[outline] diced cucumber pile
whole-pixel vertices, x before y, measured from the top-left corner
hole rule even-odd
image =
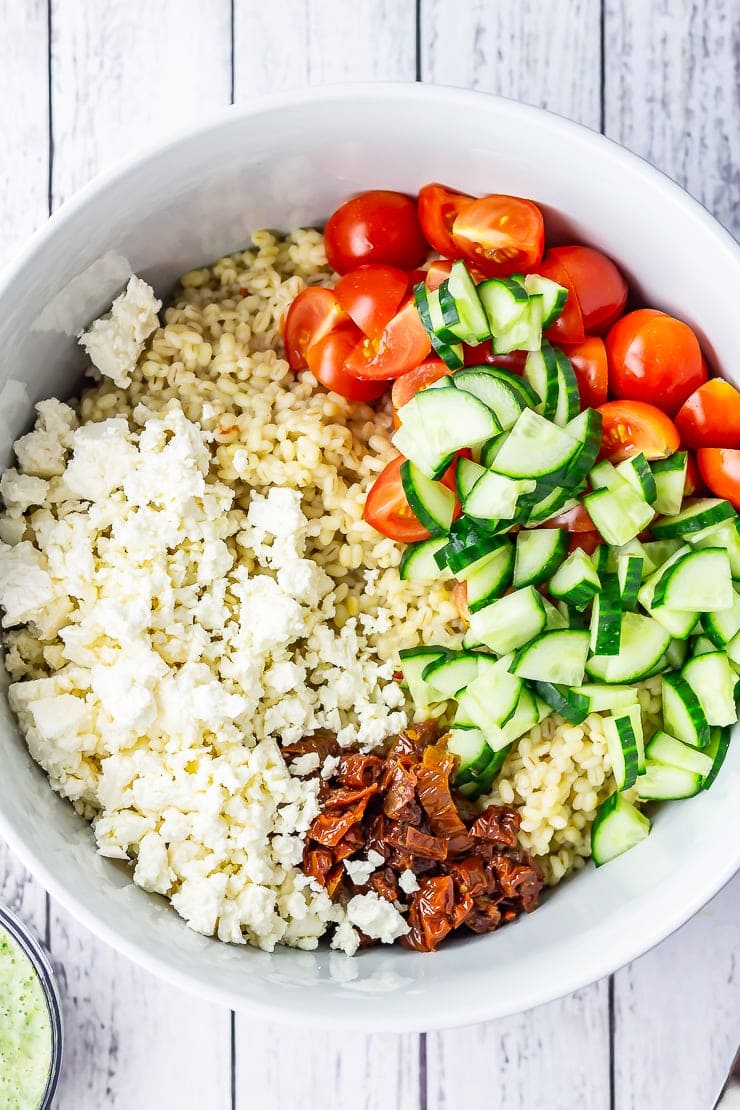
[[[594,409],[581,410],[577,382],[569,359],[541,336],[562,311],[568,294],[560,286],[536,275],[488,280],[476,286],[463,262],[456,262],[438,291],[416,286],[417,306],[437,352],[453,373],[402,406],[394,444],[407,457],[401,472],[408,502],[433,538],[407,548],[401,563],[401,577],[420,582],[453,577],[466,584],[470,623],[459,651],[426,646],[401,653],[404,678],[417,709],[423,713],[446,702],[457,701],[449,747],[460,759],[456,783],[471,799],[489,791],[513,743],[553,711],[576,725],[592,713],[606,714],[604,729],[617,791],[601,805],[591,833],[595,864],[606,862],[647,836],[650,822],[621,792],[633,789],[640,802],[688,797],[713,784],[726,753],[740,689],[740,518],[730,502],[715,498],[684,500],[687,452],[650,462],[641,453],[615,465],[598,459],[602,418]],[[494,351],[528,350],[523,377],[493,365],[463,367],[462,345],[491,339]],[[602,541],[589,557],[578,547],[569,553],[569,536],[549,519],[583,505]],[[664,728],[646,742],[636,683],[660,674]],[[472,458],[458,458],[455,483],[462,513],[454,522],[453,494],[438,481],[458,452],[467,447]]]

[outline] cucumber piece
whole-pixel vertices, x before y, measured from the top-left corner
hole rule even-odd
[[[472,460],[465,457],[460,457],[457,462],[455,473],[455,478],[457,493],[461,502],[463,502],[476,483],[486,472],[486,468]]]
[[[734,597],[732,605],[721,611],[705,612],[702,618],[702,625],[707,636],[714,646],[722,650],[729,644],[740,631],[740,593],[734,592]]]
[[[687,541],[694,547],[700,549],[707,547],[719,547],[726,550],[730,561],[732,575],[734,579],[740,579],[740,516],[736,516],[734,520],[727,520],[718,525],[714,525],[691,534],[686,537]]]
[[[428,334],[432,346],[441,359],[449,369],[454,370],[458,369],[464,365],[464,357],[462,344],[455,341],[454,335],[447,329],[443,319],[438,290],[430,292],[423,281],[414,285],[414,293],[415,303],[423,326]],[[438,329],[449,339],[443,339],[438,333]]]
[[[608,573],[603,576],[604,580],[602,592],[594,600],[590,625],[590,649],[593,654],[599,656],[614,656],[619,654],[621,642],[622,614],[618,582],[615,575]]]
[[[470,634],[475,640],[501,655],[527,644],[545,629],[546,617],[541,597],[533,586],[517,590],[470,615]]]
[[[564,429],[559,428],[530,409],[522,412],[497,455],[494,464],[496,472],[508,477],[518,479],[538,479],[545,478],[554,486],[571,461],[581,451],[582,444],[576,440]]]
[[[644,801],[675,800],[695,796],[702,788],[702,776],[698,773],[652,761],[647,761],[645,775],[640,777],[638,785],[638,798]]]
[[[564,427],[580,413],[580,394],[576,377],[571,362],[561,350],[556,348],[555,352],[557,369],[557,397],[556,408],[552,418],[559,426]]]
[[[634,554],[625,554],[617,557],[617,576],[620,598],[620,603],[623,610],[635,610],[637,603],[639,590],[641,585],[644,561],[641,556]]]
[[[682,742],[662,730],[658,730],[651,739],[646,749],[646,759],[654,763],[659,763],[700,774],[705,779],[711,771],[713,764],[712,756]]]
[[[584,498],[584,504],[596,528],[607,543],[614,545],[622,545],[633,539],[650,524],[654,515],[651,506],[624,482],[624,487],[599,489]]]
[[[669,632],[672,637],[678,639],[687,639],[693,632],[698,622],[698,614],[694,613],[672,610],[665,606],[654,608],[652,603],[655,584],[654,575],[645,581],[638,592],[638,598],[640,603],[650,616]]]
[[[529,295],[525,288],[511,278],[493,278],[481,282],[477,287],[477,292],[485,314],[490,334],[497,336],[505,334],[526,318],[529,305]]]
[[[534,641],[521,649],[516,653],[512,667],[512,672],[519,677],[535,681],[574,686],[582,684],[588,650],[588,632],[579,630],[563,629],[543,633]]]
[[[630,484],[635,492],[644,500],[653,505],[657,496],[657,490],[655,478],[646,457],[642,452],[620,462],[616,468],[616,473]]]
[[[731,608],[735,599],[728,556],[726,552],[718,548],[707,548],[696,551],[689,548],[687,552],[660,573],[653,592],[652,610],[665,606],[676,611],[694,613],[698,611],[707,613]]]
[[[456,787],[460,792],[471,800],[475,800],[481,796],[490,792],[494,781],[508,755],[512,745],[509,744],[494,752],[489,748],[490,759],[484,770],[472,776],[469,781]]]
[[[491,523],[498,525],[500,521],[513,519],[516,513],[519,498],[533,489],[535,484],[532,480],[511,478],[490,469],[480,477],[463,501],[463,512],[471,518],[485,531]]]
[[[514,350],[534,351],[540,348],[542,341],[543,300],[542,295],[532,295],[528,300],[526,311],[522,318],[513,323],[507,330],[497,334],[492,327],[492,349],[495,354],[509,353]]]
[[[637,691],[634,686],[606,685],[591,683],[575,687],[570,693],[582,699],[587,703],[589,713],[614,712],[638,704]]]
[[[639,681],[649,675],[662,660],[671,640],[671,635],[654,620],[636,613],[626,612],[622,614],[620,655],[593,655],[586,664],[586,670],[591,677],[602,682],[620,684]]]
[[[433,479],[439,479],[448,468],[454,457],[454,452],[441,454],[427,442],[412,430],[402,425],[393,433],[392,442],[401,455],[414,460],[415,464],[428,476]]]
[[[693,658],[683,668],[682,675],[693,689],[697,696],[709,725],[721,727],[734,724],[738,718],[735,694],[736,676],[726,654],[722,652],[712,652]]]
[[[590,711],[588,700],[574,689],[563,685],[544,682],[534,682],[534,691],[540,699],[545,702],[550,709],[558,713],[567,721],[574,724],[579,724],[587,717]]]
[[[503,732],[508,744],[518,739],[533,728],[539,721],[539,710],[536,699],[526,685],[522,683],[522,686],[516,708],[513,714],[503,727]]]
[[[456,698],[479,673],[478,658],[474,653],[465,651],[449,651],[439,659],[429,662],[422,672],[422,679],[428,686],[435,700],[440,701]]]
[[[447,750],[458,757],[459,763],[454,779],[454,785],[459,786],[477,779],[491,761],[492,753],[483,733],[478,729],[463,729],[458,726],[450,730],[447,739]]]
[[[683,540],[673,539],[648,541],[642,544],[642,546],[645,557],[653,564],[653,569],[650,573],[661,568],[675,554],[685,546]]]
[[[509,541],[494,538],[482,532],[468,518],[461,516],[453,523],[445,545],[434,556],[439,567],[448,567],[452,573],[458,577],[463,576],[466,568],[470,567],[499,547]]]
[[[489,744],[495,752],[509,743],[503,731],[504,726],[514,715],[522,688],[521,680],[511,674],[499,663],[498,669],[489,669],[470,683],[459,699],[458,710],[463,716],[483,731]]]
[[[725,760],[731,739],[731,730],[727,728],[714,728],[712,732],[710,743],[706,750],[706,754],[712,758],[712,767],[709,773],[705,778],[703,784],[703,789],[709,789],[715,780]]]
[[[524,287],[529,294],[543,296],[543,318],[542,325],[543,329],[550,327],[561,315],[565,307],[568,295],[567,289],[550,279],[537,274],[527,274],[524,278]]]
[[[462,341],[474,345],[490,338],[491,333],[486,314],[477,288],[463,261],[457,261],[452,264],[449,277],[445,284],[445,299],[440,298],[443,312],[450,307],[447,299],[451,300],[457,320],[455,324],[446,319],[451,331]]]
[[[540,584],[552,576],[568,554],[569,538],[567,532],[561,529],[541,529],[536,531],[525,531],[518,533],[516,541],[516,554],[513,581],[515,587]]]
[[[609,545],[603,543],[598,545],[590,556],[594,569],[599,577],[609,570],[616,571],[616,562],[611,567],[609,556],[610,550]]]
[[[655,521],[651,529],[655,538],[682,538],[735,517],[735,510],[730,502],[722,499],[702,498],[694,502],[673,517],[663,517]]]
[[[534,410],[550,421],[555,415],[558,406],[559,386],[559,379],[558,362],[555,350],[547,341],[543,341],[541,349],[528,353],[524,368],[524,377],[539,398]]]
[[[735,671],[736,673],[740,674],[740,634],[739,632],[727,646],[727,655],[731,666]]]
[[[634,556],[642,560],[641,577],[646,578],[658,568],[647,550],[647,546],[637,539],[633,539],[623,546],[607,546],[607,569],[612,572],[618,572],[620,561],[629,556]]]
[[[522,498],[519,508],[522,514],[522,522],[529,528],[533,528],[547,521],[552,517],[577,506],[578,500],[570,496],[571,492],[568,488],[557,488],[548,490],[541,499],[528,504],[529,498]]]
[[[439,551],[446,545],[447,541],[445,537],[434,537],[430,539],[407,545],[402,555],[399,567],[399,577],[406,581],[415,581],[430,582],[447,579],[452,575],[447,567],[439,568],[434,556]]]
[[[588,555],[580,549],[575,549],[565,560],[550,580],[548,589],[551,596],[565,601],[568,605],[580,610],[584,609],[590,603],[601,588],[601,582]]]
[[[667,661],[672,668],[679,669],[683,666],[686,661],[688,654],[688,646],[687,641],[675,638],[671,642],[666,652],[666,657]],[[694,643],[692,650],[692,654],[699,654]],[[708,650],[713,650],[713,646],[710,642]]]
[[[399,434],[404,431],[418,443],[424,445],[424,459],[407,452],[407,457],[429,477],[439,476],[439,467],[459,450],[474,444],[481,444],[496,434],[499,429],[492,413],[482,402],[468,393],[453,387],[421,390],[398,411],[402,426],[394,435],[392,441],[399,451]],[[437,467],[430,467],[429,458],[437,461]]]
[[[525,379],[519,375],[513,372],[498,366],[493,366],[487,365],[485,368],[489,374],[495,377],[518,394],[523,403],[524,407],[534,408],[540,399]]]
[[[601,413],[594,409],[587,408],[566,425],[565,430],[581,444],[580,449],[567,468],[564,481],[571,490],[579,489],[593,467],[600,450],[603,420]]]
[[[618,790],[626,790],[637,782],[639,762],[638,755],[638,742],[631,718],[625,714],[617,717],[606,717],[603,723],[604,734],[612,770]]]
[[[691,656],[694,657],[709,653],[714,653],[717,649],[717,645],[712,642],[707,636],[697,635],[691,639]],[[681,668],[686,661],[688,654],[688,645],[683,642],[687,650],[686,655],[680,664]],[[673,641],[674,643],[683,641]]]
[[[505,381],[485,367],[465,367],[455,374],[454,381],[457,388],[470,393],[484,403],[493,413],[503,431],[511,429],[526,405],[520,394]]]
[[[617,474],[615,466],[608,460],[602,460],[595,465],[589,472],[589,482],[593,490],[606,489],[615,490],[613,489],[625,488],[628,483]]]
[[[653,460],[650,464],[656,490],[656,494],[653,500],[653,507],[657,513],[667,516],[675,516],[680,512],[683,500],[687,468],[687,452],[680,451],[664,459]]]
[[[460,579],[467,582],[467,603],[469,612],[473,614],[486,607],[503,595],[511,582],[514,563],[514,552],[511,543],[506,543],[479,562],[466,569],[465,576],[459,575]]]
[[[546,618],[545,631],[555,631],[570,628],[569,612],[566,606],[563,605],[565,612],[561,612],[544,597],[541,597]]]
[[[426,476],[413,462],[407,460],[401,465],[400,472],[403,489],[410,507],[420,524],[434,536],[444,535],[449,532],[455,509],[455,497],[451,490],[442,484]]]
[[[591,848],[595,866],[601,866],[634,847],[648,836],[650,829],[650,821],[636,807],[617,792],[608,797],[599,807],[591,831]]]
[[[428,646],[422,646],[408,649],[402,649],[399,653],[403,678],[403,684],[408,690],[416,709],[423,710],[428,709],[432,701],[428,684],[423,679],[423,672],[428,664],[441,658],[445,655],[444,649]]]

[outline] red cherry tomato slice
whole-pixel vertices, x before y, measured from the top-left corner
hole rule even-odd
[[[675,422],[684,445],[692,448],[705,447],[740,449],[740,393],[731,383],[715,377],[701,385],[684,403],[675,417]]]
[[[340,324],[348,322],[348,318],[339,304],[333,291],[320,287],[310,287],[298,294],[291,304],[286,317],[283,337],[287,361],[291,369],[296,371],[304,368],[308,365],[306,355],[309,348],[320,340]]]
[[[401,465],[406,460],[400,455],[388,464],[375,481],[368,494],[363,515],[365,520],[380,533],[395,541],[409,543],[429,538],[430,533],[420,524],[409,505],[404,492],[400,474]],[[455,471],[457,459],[450,466],[441,480],[450,490],[455,491]],[[455,516],[459,516],[460,508],[456,503]]]
[[[640,401],[610,401],[598,408],[603,420],[600,458],[607,458],[613,462],[618,462],[635,454],[643,453],[649,461],[666,457],[679,449],[680,439],[675,426],[668,416],[655,406]]]
[[[417,392],[449,373],[447,366],[440,359],[430,359],[425,361],[418,366],[395,380],[393,384],[391,396],[394,408],[398,410],[415,396]]]
[[[483,273],[491,275],[504,275],[535,268],[542,258],[544,246],[544,225],[541,210],[530,200],[504,195],[489,195],[475,201],[463,208],[454,221],[452,235],[459,252],[478,267]]]
[[[702,492],[705,488],[703,481],[699,472],[698,466],[694,455],[689,451],[687,454],[687,466],[684,490],[684,496],[690,496]]]
[[[351,325],[346,325],[329,333],[309,348],[307,355],[309,368],[319,382],[327,388],[352,401],[365,402],[376,400],[385,392],[389,383],[382,381],[360,381],[345,371],[345,363],[363,337],[358,329]]]
[[[409,270],[421,265],[427,256],[428,248],[422,233],[414,198],[402,193],[384,190],[375,190],[359,194],[345,202],[330,216],[325,228],[324,236],[327,259],[332,268],[342,274],[364,264],[385,264]]]
[[[582,504],[578,505],[543,522],[542,527],[562,528],[573,533],[587,533],[596,530],[594,525],[586,509]]]
[[[387,325],[395,314],[408,291],[409,283],[408,274],[395,267],[374,264],[357,268],[342,276],[333,290],[340,306],[367,337],[378,340]]]
[[[613,325],[606,338],[606,347],[609,366],[609,389],[613,397],[652,403],[672,416],[688,398],[708,377],[697,337],[688,325],[664,313],[651,309],[639,309],[624,316]]]
[[[589,531],[571,533],[568,552],[570,554],[577,549],[583,550],[587,554],[591,556],[603,541],[599,532],[595,531],[590,532]]]
[[[602,338],[589,336],[582,343],[575,346],[563,346],[563,351],[571,361],[578,385],[582,408],[599,406],[606,402],[608,394],[608,366],[605,346]]]
[[[503,354],[495,354],[492,349],[491,340],[474,346],[463,344],[463,351],[465,366],[476,366],[487,365],[499,367],[520,375],[522,375],[528,352],[518,350]]]
[[[378,340],[365,339],[359,343],[348,359],[345,368],[350,374],[359,378],[375,380],[396,378],[414,368],[424,361],[431,349],[429,337],[422,324],[413,299],[408,299],[386,327]]]
[[[469,195],[457,192],[439,183],[430,183],[420,189],[418,197],[418,213],[423,232],[427,240],[435,250],[448,258],[456,258],[460,256],[460,252],[452,237],[452,227],[456,218],[475,199]]]
[[[554,344],[581,344],[585,338],[585,331],[580,304],[575,288],[567,272],[559,262],[551,257],[551,251],[548,251],[540,263],[534,268],[535,272],[556,282],[568,290],[568,296],[564,309],[560,316],[544,333]]]
[[[602,336],[622,313],[627,300],[628,290],[627,283],[613,261],[599,251],[586,246],[575,245],[550,248],[549,257],[561,265],[567,273],[579,302],[585,332]]]
[[[449,277],[452,265],[452,262],[446,258],[432,260],[428,267],[424,279],[428,290],[433,291],[439,288],[443,281]]]
[[[697,461],[702,478],[711,491],[717,496],[729,500],[736,509],[740,510],[740,450],[720,448],[700,448],[697,452]]]

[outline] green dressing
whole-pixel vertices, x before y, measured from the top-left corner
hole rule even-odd
[[[49,1013],[43,989],[35,969],[20,946],[0,927],[0,1106],[5,1110],[37,1110],[44,1095],[51,1063],[52,1037]]]

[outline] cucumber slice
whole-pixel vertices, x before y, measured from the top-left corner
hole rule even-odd
[[[392,441],[399,451],[399,434],[404,431],[418,443],[424,445],[424,458],[408,452],[407,457],[429,477],[438,476],[440,466],[462,448],[475,444],[481,444],[498,433],[498,425],[489,409],[471,394],[453,387],[421,390],[398,411],[402,426],[394,435]],[[429,464],[431,458],[438,464],[433,468]]]
[[[711,771],[713,764],[712,756],[682,742],[662,730],[658,730],[651,739],[646,749],[646,759],[654,763],[659,763],[700,774],[705,779]]]
[[[639,590],[641,585],[644,561],[641,556],[634,554],[625,554],[617,557],[617,579],[619,587],[620,603],[623,610],[635,610],[637,603]]]
[[[533,489],[535,484],[532,480],[513,479],[490,469],[480,477],[463,501],[463,509],[466,515],[472,518],[485,531],[492,523],[498,525],[501,520],[512,520],[516,513],[519,498]]]
[[[499,670],[490,669],[470,683],[459,699],[458,711],[484,732],[488,742],[494,751],[498,751],[509,743],[503,731],[504,726],[514,715],[522,688],[522,682],[517,678],[509,674],[503,666],[499,665]]]
[[[462,577],[465,570],[508,541],[494,538],[481,532],[468,518],[461,516],[452,526],[445,545],[435,554],[435,560],[440,567],[448,567],[455,576]]]
[[[725,648],[740,631],[740,593],[735,592],[732,606],[720,611],[705,613],[702,619],[702,624],[707,636],[715,646],[721,650]]]
[[[454,452],[441,454],[428,443],[407,427],[401,426],[395,432],[392,438],[392,442],[401,455],[413,460],[418,467],[429,477],[435,479],[440,478],[448,468],[454,457]]]
[[[402,555],[399,567],[399,576],[402,580],[413,581],[431,582],[450,578],[451,574],[447,566],[440,569],[434,557],[437,552],[444,548],[447,541],[445,537],[434,537],[430,539],[407,545]]]
[[[492,327],[492,349],[495,354],[504,354],[515,350],[534,351],[540,348],[542,341],[543,300],[542,295],[532,295],[528,300],[526,311],[522,318],[513,323],[508,329],[497,334]]]
[[[578,489],[582,484],[593,467],[600,450],[603,420],[602,416],[596,409],[587,408],[567,424],[565,430],[580,443],[580,449],[567,468],[564,481],[571,490]]]
[[[560,349],[555,349],[557,369],[557,401],[553,419],[558,426],[565,427],[571,421],[576,418],[580,411],[580,394],[577,380],[570,361]]]
[[[511,388],[514,392],[518,394],[525,407],[534,408],[538,402],[539,398],[532,388],[524,378],[513,372],[497,366],[486,366],[487,372]]]
[[[637,808],[618,793],[614,793],[605,800],[599,808],[591,830],[591,846],[594,862],[597,867],[606,863],[634,847],[648,836],[650,829],[650,821]]]
[[[517,282],[509,278],[493,278],[481,282],[476,289],[483,307],[490,333],[496,336],[504,335],[526,318],[529,302],[528,292]]]
[[[486,367],[467,367],[460,370],[455,374],[454,381],[457,388],[469,392],[483,402],[492,412],[503,430],[508,430],[515,424],[518,417],[526,406],[521,394]]]
[[[684,640],[673,638],[666,653],[666,660],[672,668],[680,669],[686,661],[688,654],[688,643]],[[692,649],[692,654],[699,654],[696,648],[696,641]],[[713,646],[710,642],[707,650],[714,650]]]
[[[576,549],[566,559],[550,580],[549,593],[555,598],[564,600],[567,604],[580,610],[585,609],[601,588],[601,582],[588,555],[580,549]]]
[[[464,262],[456,261],[452,265],[449,277],[440,287],[440,302],[445,322],[455,337],[473,346],[490,338],[491,333],[487,318],[475,283],[470,275]]]
[[[555,631],[569,628],[570,624],[567,606],[563,606],[566,612],[561,612],[544,597],[542,598],[543,607],[545,611],[546,619],[545,631]]]
[[[512,544],[506,543],[479,562],[467,568],[464,578],[460,574],[461,580],[467,581],[467,601],[469,613],[473,614],[486,607],[502,596],[511,582],[514,562],[514,554]]]
[[[736,676],[726,654],[719,652],[712,652],[693,658],[683,668],[682,675],[694,690],[700,702],[709,725],[721,727],[734,724],[738,718],[735,696]]]
[[[703,789],[709,789],[715,780],[725,760],[731,739],[731,730],[727,728],[721,729],[712,729],[710,744],[706,750],[706,754],[712,758],[712,768],[703,783]]]
[[[642,560],[641,574],[644,579],[655,571],[657,567],[647,550],[647,546],[637,539],[633,539],[623,546],[607,546],[607,569],[612,572],[618,573],[620,560],[628,556],[632,555]]]
[[[617,474],[616,469],[610,461],[606,460],[602,460],[593,467],[589,473],[589,483],[593,490],[604,489],[610,489],[612,490],[625,487],[627,481]]]
[[[711,498],[705,498],[695,501],[673,517],[664,517],[654,522],[651,529],[655,538],[681,538],[735,517],[735,510],[729,501]]]
[[[718,548],[710,548],[694,551],[690,549],[660,573],[653,592],[652,607],[656,611],[661,605],[680,612],[711,612],[730,609],[735,599],[728,556],[726,552]]]
[[[414,285],[414,296],[417,309],[422,323],[430,339],[431,345],[448,368],[455,371],[464,365],[464,357],[462,344],[455,341],[454,335],[449,331],[444,323],[438,290],[430,292],[423,281]],[[444,339],[437,333],[439,329],[449,339]]]
[[[640,603],[650,616],[669,632],[671,636],[677,639],[686,639],[692,634],[698,622],[698,614],[673,610],[665,606],[654,608],[652,603],[655,586],[655,579],[652,575],[641,587],[638,592],[638,598]]]
[[[590,683],[574,688],[570,693],[585,700],[588,707],[588,713],[594,713],[611,712],[615,710],[620,710],[638,704],[637,691],[634,686],[605,685]]]
[[[732,575],[734,579],[740,579],[740,516],[736,516],[734,520],[727,520],[718,525],[714,525],[691,534],[686,537],[687,541],[694,547],[700,549],[707,547],[719,547],[726,550],[730,561]]]
[[[619,655],[594,655],[587,661],[586,670],[592,678],[608,683],[625,683],[639,681],[651,673],[663,658],[671,640],[670,634],[655,621],[639,614],[627,612],[622,614],[621,631],[621,645]]]
[[[589,704],[586,698],[577,693],[575,689],[562,685],[543,682],[534,682],[534,688],[536,693],[548,706],[552,710],[558,713],[566,720],[574,724],[579,724],[587,717],[590,711]]]
[[[538,403],[534,406],[536,411],[548,420],[552,420],[557,410],[559,391],[559,379],[558,362],[555,350],[547,341],[543,341],[541,349],[528,353],[524,368],[524,377],[537,395]]]
[[[570,490],[566,488],[557,488],[547,491],[542,498],[529,504],[529,498],[522,498],[519,508],[522,514],[522,521],[529,528],[533,528],[555,516],[577,505],[578,501],[570,496]]]
[[[584,497],[584,504],[596,528],[607,543],[614,545],[622,545],[633,539],[650,524],[654,515],[651,506],[625,483],[623,487],[614,489],[604,488],[600,489]]]
[[[518,590],[471,614],[470,623],[470,633],[476,642],[483,644],[501,656],[526,644],[545,629],[546,617],[541,597],[534,587],[529,586]]]
[[[483,733],[478,729],[464,729],[457,727],[450,730],[447,739],[447,750],[458,757],[459,763],[454,779],[455,786],[459,786],[477,779],[491,761],[492,753]]]
[[[569,543],[568,533],[561,529],[541,529],[536,531],[520,532],[516,540],[516,556],[513,579],[515,587],[530,585],[537,585],[547,580],[557,569],[566,557]]]
[[[647,459],[642,452],[622,461],[616,468],[616,473],[630,484],[635,492],[643,499],[652,505],[655,501],[657,494],[656,481]]]
[[[681,450],[664,459],[655,460],[650,464],[655,484],[656,494],[653,500],[653,506],[656,512],[666,516],[675,516],[680,512],[684,494],[687,468],[687,452]]]
[[[548,278],[535,274],[527,274],[524,278],[524,288],[532,295],[543,295],[543,318],[542,325],[543,329],[550,327],[561,315],[565,307],[568,295],[567,289]]]
[[[684,541],[677,539],[648,541],[642,544],[644,554],[649,561],[653,563],[653,572],[659,569],[678,552],[682,550],[685,546]]]
[[[617,549],[610,549],[609,545],[601,543],[597,546],[590,557],[596,573],[600,577],[609,570],[616,572],[616,560],[610,566],[610,551]]]
[[[445,655],[444,649],[428,646],[422,646],[408,649],[402,649],[399,653],[403,678],[403,684],[408,690],[416,709],[423,710],[428,709],[432,701],[428,684],[422,679],[423,672],[428,664],[441,658]]]
[[[638,785],[638,797],[643,801],[674,800],[695,796],[702,788],[702,776],[698,773],[652,761],[647,761],[645,775],[640,777]]]
[[[506,439],[493,464],[496,472],[508,477],[519,479],[546,479],[553,487],[564,473],[572,459],[581,451],[582,444],[576,440],[564,429],[559,428],[530,409],[526,409],[521,414]]]
[[[619,654],[621,642],[622,614],[618,582],[616,576],[607,572],[603,577],[604,581],[602,592],[594,600],[590,625],[590,650],[595,656],[614,656]]]
[[[588,632],[579,630],[563,629],[544,633],[516,653],[512,667],[512,672],[520,677],[535,681],[572,686],[580,685],[583,680],[586,659],[588,652]]]
[[[486,468],[472,460],[465,457],[460,457],[457,462],[455,473],[456,488],[460,502],[463,502],[476,483],[486,472]]]
[[[618,790],[626,790],[637,782],[639,762],[638,753],[638,742],[631,717],[625,714],[617,717],[604,718],[603,727],[612,770]]]
[[[691,641],[691,656],[694,657],[709,653],[713,653],[717,650],[717,646],[707,636],[695,635]],[[688,645],[683,642],[686,649],[686,655],[679,666],[682,667],[686,661],[688,654]],[[674,641],[674,643],[679,642],[683,641]]]
[[[479,673],[478,658],[474,653],[464,651],[456,652],[450,651],[439,659],[429,662],[422,672],[422,679],[429,687],[436,700],[442,701],[457,697]]]
[[[455,497],[451,490],[442,484],[426,476],[413,462],[407,460],[401,465],[400,472],[403,489],[410,507],[420,524],[434,536],[444,535],[449,532],[455,509]]]
[[[537,700],[524,683],[522,686],[516,708],[513,714],[503,727],[503,732],[509,744],[518,739],[535,726],[540,721],[540,715]]]

